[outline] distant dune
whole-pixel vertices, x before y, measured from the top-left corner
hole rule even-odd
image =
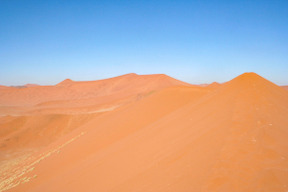
[[[7,86],[0,85],[0,89],[7,88]]]
[[[41,85],[35,84],[27,84],[23,86],[26,87],[34,87],[39,86]]]
[[[204,87],[187,84],[164,75],[143,75],[130,74],[105,80],[90,82],[77,82],[66,80],[54,86],[26,88],[24,92],[4,92],[9,96],[2,96],[2,106],[7,102],[12,105],[14,101],[20,106],[25,104],[55,108],[58,104],[64,109],[72,105],[72,101],[79,100],[78,107],[82,106],[84,111],[80,114],[62,114],[56,113],[37,115],[38,114],[19,116],[5,116],[1,118],[1,135],[2,163],[0,189],[10,191],[47,191],[60,192],[64,191],[75,192],[81,191],[118,192],[136,191],[141,192],[153,191],[158,192],[174,191],[179,192],[194,191],[211,192],[256,192],[288,191],[288,185],[288,130],[288,91],[254,73],[245,73],[223,84],[214,83]],[[85,112],[84,108],[89,107],[89,102],[94,106],[93,100],[112,96],[118,99],[126,97],[119,107]],[[105,106],[113,106],[115,99],[104,99]],[[40,98],[35,101],[34,92]],[[58,100],[67,100],[65,105]],[[20,98],[27,94],[26,99]]]
[[[2,94],[0,96],[0,106],[28,106],[35,105],[41,103],[50,101],[69,100],[84,99],[97,98],[105,96],[113,96],[118,99],[133,95],[171,86],[182,85],[189,86],[189,84],[185,83],[162,74],[156,75],[144,75],[129,74],[117,77],[103,80],[93,81],[89,81],[77,82],[67,79],[58,84],[54,86],[30,86],[20,89],[15,89],[13,88],[2,90]]]
[[[218,88],[221,84],[217,82],[214,82],[210,84],[206,87],[213,88]]]

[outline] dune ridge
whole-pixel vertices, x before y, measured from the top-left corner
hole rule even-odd
[[[28,87],[20,89],[15,88],[5,89],[1,90],[0,101],[0,106],[29,106],[38,104],[43,102],[59,100],[69,100],[82,99],[97,98],[97,97],[113,95],[116,97],[121,98],[128,96],[132,93],[134,94],[139,93],[147,92],[161,88],[164,88],[173,85],[183,85],[187,86],[188,84],[172,78],[168,76],[160,74],[158,75],[144,75],[128,74],[108,79],[93,81],[83,81],[77,82],[70,80],[65,80],[54,86],[44,86]]]
[[[176,191],[188,191],[251,192],[260,191],[267,192],[288,190],[288,150],[287,132],[288,120],[288,91],[254,73],[245,73],[228,82],[214,87],[173,86],[153,92],[140,99],[98,116],[79,126],[68,134],[60,137],[48,146],[41,149],[41,152],[31,155],[37,160],[31,161],[26,161],[26,166],[34,169],[14,179],[12,183],[21,183],[7,191],[76,191],[124,191],[153,191],[157,192]],[[24,177],[31,178],[26,182],[22,182]],[[136,77],[132,73],[129,78]]]

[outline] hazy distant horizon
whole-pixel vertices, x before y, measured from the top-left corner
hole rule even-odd
[[[17,85],[5,85],[0,83],[0,85],[15,87],[20,86],[31,85],[48,86],[52,86],[57,84],[63,81],[68,79],[76,82],[85,81],[92,81],[103,80],[107,79],[124,75],[128,74],[132,74],[130,73],[125,73],[127,74],[122,74],[115,76],[108,77],[104,78],[96,79],[85,79],[77,80],[69,78],[64,78],[66,79],[60,80],[60,81],[53,84],[40,84],[33,82],[25,83]],[[172,76],[168,75],[169,76],[178,80],[188,83],[196,85],[203,85],[208,84],[206,85],[216,82],[221,84],[227,82],[240,75],[242,74],[240,74],[226,81],[221,82],[217,81],[203,82],[187,82],[183,80],[176,78]],[[139,74],[135,73],[135,74],[140,75],[158,75],[156,74]],[[282,86],[287,86],[288,84],[277,84],[276,82],[277,85]],[[267,79],[267,80],[271,81],[268,79]],[[159,72],[158,74],[160,74]],[[165,75],[167,75],[166,73]]]

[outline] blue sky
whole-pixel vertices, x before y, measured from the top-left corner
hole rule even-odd
[[[247,1],[215,0],[176,1],[162,0],[113,1],[87,0],[54,1],[34,0],[0,0],[0,85],[19,85],[29,83],[35,83],[44,85],[57,83],[67,78],[75,80],[96,80],[132,72],[142,74],[163,73],[184,81],[192,83],[209,83],[214,81],[225,82],[242,73],[253,71],[278,84],[288,84],[288,0],[251,0]]]

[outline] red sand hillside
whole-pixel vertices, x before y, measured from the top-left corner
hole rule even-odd
[[[97,191],[106,192],[110,191],[125,192],[129,191],[182,192],[187,191],[212,192],[255,192],[288,191],[288,185],[288,139],[288,117],[288,92],[254,73],[246,73],[224,84],[214,91],[191,100],[187,97],[187,101],[175,107],[167,107],[168,103],[178,101],[178,97],[170,98],[171,93],[159,92],[160,97],[155,94],[125,108],[121,108],[85,125],[76,130],[68,136],[62,138],[46,149],[40,159],[27,162],[24,170],[18,176],[14,174],[9,180],[17,186],[8,191],[70,191]],[[157,98],[169,98],[166,100],[157,100]],[[24,184],[18,185],[17,181]]]
[[[162,74],[158,75],[144,75],[128,74],[121,76],[103,80],[93,81],[76,82],[69,80],[65,80],[55,86],[40,86],[23,88],[19,88],[1,89],[0,100],[0,106],[29,106],[34,105],[45,102],[51,101],[84,99],[99,98],[105,96],[113,96],[118,99],[151,91],[156,90],[167,87],[179,85],[190,85]]]
[[[9,159],[13,154],[13,156],[22,155],[21,151],[35,151],[39,149],[44,146],[46,146],[60,137],[70,132],[80,126],[88,122],[92,119],[95,119],[99,114],[91,114],[71,115],[52,114],[48,115],[44,115],[22,116],[14,116],[2,117],[0,123],[0,162],[5,159]]]
[[[165,75],[145,75],[141,76],[134,74],[129,74],[105,80],[90,82],[75,82],[68,79],[55,86],[38,86],[40,87],[31,86],[31,89],[23,88],[7,87],[8,91],[3,93],[13,93],[2,97],[12,96],[10,102],[14,101],[21,106],[0,106],[0,161],[12,157],[21,155],[20,151],[33,151],[50,143],[56,139],[66,134],[89,121],[92,117],[96,118],[104,113],[109,112],[120,106],[126,105],[133,101],[141,99],[143,97],[152,93],[151,91],[156,91],[163,88],[178,85],[190,85],[183,82],[176,80]],[[45,99],[50,99],[55,96],[52,90],[59,90],[54,93],[57,94],[63,93],[63,96],[60,95],[62,100],[44,102],[34,106],[22,106],[24,102],[22,96],[26,94],[30,100],[36,99],[37,95]],[[95,94],[95,97],[87,98],[88,94]],[[69,98],[73,98],[78,95],[80,99],[69,100]],[[66,90],[74,90],[67,94]],[[122,89],[128,92],[122,93]],[[48,95],[43,95],[43,93],[49,93]]]
[[[102,111],[104,112],[86,113],[75,115],[69,115],[55,114],[26,116],[6,117],[2,117],[0,135],[1,135],[0,148],[2,152],[30,149],[36,149],[50,143],[57,138],[86,123],[93,119],[98,122],[98,117],[104,113],[110,111]],[[147,102],[143,105],[147,105],[153,108],[154,113],[147,114],[147,111],[138,111],[144,113],[138,116],[143,116],[146,122],[149,118],[157,119],[155,112],[159,112],[158,116],[163,113],[165,114],[174,110],[179,107],[208,93],[209,90],[202,88],[198,88],[182,87],[178,87],[168,88],[152,94],[144,101],[139,103]],[[111,117],[106,115],[104,119],[110,121]],[[126,110],[127,107],[123,106],[121,110]],[[166,97],[168,93],[170,97]],[[134,113],[134,108],[131,113]],[[151,102],[155,102],[152,105]],[[131,105],[136,105],[132,103]],[[118,113],[119,109],[116,113]],[[1,153],[0,158],[1,160]]]
[[[29,113],[22,113],[27,111],[27,107],[17,106],[10,107],[6,106],[0,107],[3,117],[0,116],[0,161],[11,156],[8,154],[23,150],[32,150],[37,149],[50,143],[56,139],[66,134],[80,126],[86,123],[92,118],[96,118],[106,112],[113,110],[121,105],[127,104],[132,101],[131,97],[139,100],[139,96],[149,91],[147,95],[151,94],[151,90],[160,89],[164,87],[174,86],[177,84],[190,85],[164,75],[153,75],[139,76],[135,74],[128,74],[123,76],[110,79],[92,82],[74,82],[71,80],[66,80],[58,84],[56,87],[63,87],[60,91],[67,90],[69,87],[75,91],[80,93],[85,95],[91,92],[97,94],[107,94],[107,96],[86,99],[53,101],[42,103],[33,107],[29,107]],[[50,90],[56,88],[44,86],[37,89],[31,89],[33,93],[38,94],[40,90]],[[120,89],[122,85],[127,92],[122,95],[132,95],[121,100]],[[77,93],[71,93],[63,96],[63,99],[77,95]],[[21,100],[21,94],[14,97]],[[101,90],[106,91],[106,93],[96,93]],[[33,95],[29,95],[31,99],[36,97]],[[8,114],[12,114],[14,117],[6,116]],[[13,91],[18,90],[15,88],[11,88]],[[153,80],[154,85],[150,85]],[[94,91],[93,88],[99,88]],[[25,114],[20,117],[19,114]],[[114,92],[119,94],[115,95]],[[114,95],[110,95],[112,92]]]
[[[113,119],[117,119],[118,122],[121,123],[120,128],[124,128],[122,133],[118,136],[113,134],[113,132],[107,132],[112,133],[111,137],[118,137],[125,136],[127,132],[132,132],[139,128],[158,120],[161,117],[166,115],[170,113],[176,109],[186,104],[194,101],[198,99],[209,92],[209,90],[204,88],[197,88],[180,86],[176,87],[164,89],[158,92],[151,94],[144,99],[140,100],[136,103],[132,103],[128,106],[121,107],[121,108],[101,116],[100,115],[98,119],[94,117],[93,126],[103,125],[107,123],[113,125]],[[22,143],[26,145],[33,146],[35,150],[35,144],[42,144],[39,146],[43,146],[43,142],[39,139],[44,137],[45,141],[50,138],[51,133],[56,133],[53,124],[58,126],[57,130],[61,133],[63,129],[67,129],[67,122],[63,120],[67,119],[67,115],[61,115],[56,122],[45,125],[46,118],[42,117],[43,120],[41,122],[39,116],[35,116],[32,120],[36,120],[40,121],[45,128],[46,132],[41,132],[41,137],[37,136],[39,134],[31,135],[31,131],[33,131],[33,127],[30,127],[31,123],[25,123],[24,126],[28,125],[26,129],[16,136],[18,137],[16,144]],[[136,116],[143,117],[136,121],[126,121],[132,116]],[[84,131],[83,128],[78,128],[81,130],[76,130],[76,135],[80,134]],[[10,144],[16,141],[11,137],[11,142],[6,145],[12,147],[14,146]],[[26,138],[26,144],[22,141],[18,139],[22,137]],[[102,141],[101,134],[99,134],[100,137],[95,138],[95,140]],[[147,106],[145,111],[140,109]],[[61,120],[63,125],[59,127]],[[104,140],[105,143],[109,142],[109,140]],[[129,128],[124,131],[125,127]],[[28,139],[31,143],[27,143]],[[22,169],[17,168],[18,171]],[[64,137],[64,143],[66,142]]]
[[[288,86],[282,86],[283,88],[288,90]]]

